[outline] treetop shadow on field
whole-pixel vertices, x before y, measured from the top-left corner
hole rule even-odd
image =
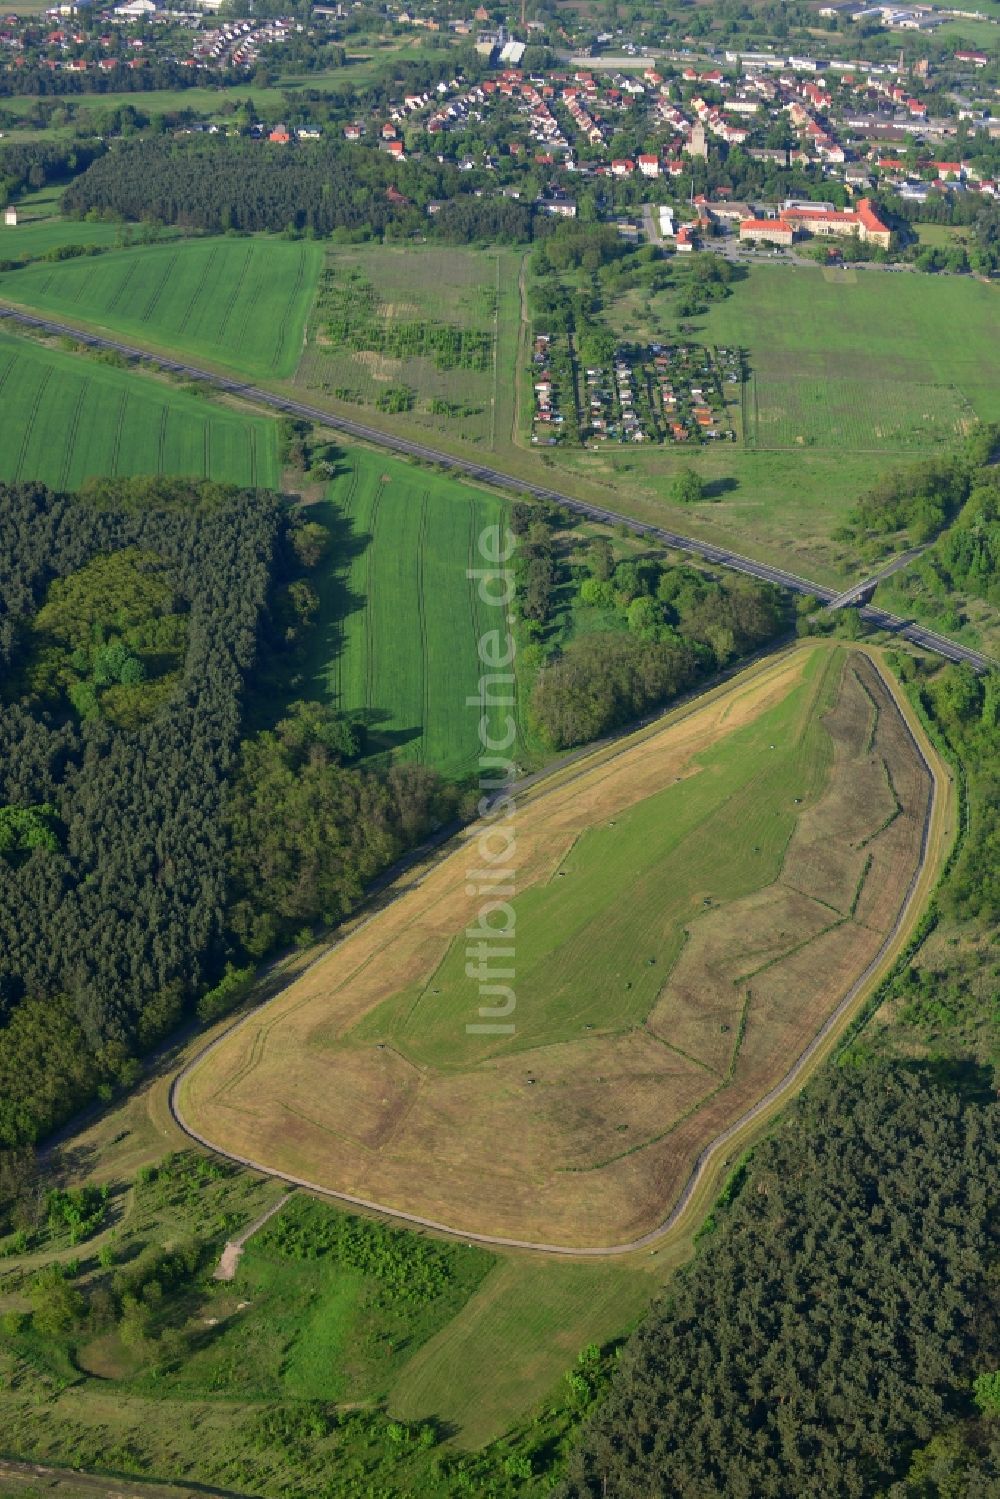
[[[347,582],[351,564],[372,542],[370,534],[356,531],[352,522],[329,498],[309,507],[308,520],[321,523],[331,535],[326,557],[306,579],[317,595],[318,605],[315,619],[302,648],[292,654],[278,650],[267,653],[249,693],[246,708],[247,726],[254,730],[271,729],[286,714],[291,703],[300,700],[334,701],[336,695],[329,686],[333,666],[343,647],[346,619],[366,606],[365,597],[353,592]]]
[[[317,520],[331,533],[327,556],[307,578],[318,599],[317,615],[300,650],[290,654],[279,650],[269,653],[247,698],[247,723],[252,730],[271,729],[285,715],[293,702],[301,700],[321,701],[347,711],[348,706],[338,700],[336,663],[344,648],[349,617],[364,610],[369,602],[365,595],[352,590],[349,580],[352,565],[372,544],[372,533],[356,529],[353,519],[344,515],[332,498],[308,507],[309,520]],[[367,729],[366,762],[388,764],[393,754],[424,734],[424,724],[388,729],[381,726],[393,720],[392,708],[371,705],[363,708],[350,707],[350,717]],[[349,475],[351,469],[339,466],[332,477]],[[408,628],[405,620],[400,620],[400,629]]]
[[[703,483],[703,499],[717,499],[738,489],[740,484],[737,479],[732,477],[722,477]]]

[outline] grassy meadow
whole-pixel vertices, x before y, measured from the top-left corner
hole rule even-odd
[[[0,478],[9,482],[37,480],[57,489],[74,489],[86,478],[99,475],[164,474],[203,476],[244,485],[276,486],[280,477],[274,422],[233,411],[162,382],[0,333]]]
[[[727,299],[713,304],[699,324],[699,336],[708,342],[746,347],[752,374],[747,438],[757,448],[824,447],[885,453],[926,448],[954,440],[969,419],[996,420],[1000,415],[1000,351],[993,333],[1000,308],[997,289],[971,279],[863,270],[829,273],[820,268],[755,265]]]
[[[156,348],[233,367],[248,376],[279,378],[292,373],[300,356],[303,328],[322,258],[317,244],[268,238],[226,238],[190,240],[110,251],[103,255],[51,264],[32,265],[0,275],[0,298],[46,313],[84,323]]]
[[[330,525],[336,538],[328,566],[314,577],[321,607],[308,658],[293,691],[323,697],[368,724],[369,750],[418,759],[453,777],[473,772],[480,749],[478,710],[466,702],[477,694],[481,669],[476,648],[483,633],[498,626],[466,571],[476,565],[477,540],[484,529],[502,524],[506,507],[500,499],[433,472],[361,449],[350,449],[317,517]],[[488,710],[492,732],[499,734],[506,711],[496,705]]]
[[[648,1264],[571,1261],[499,1256],[497,1267],[442,1331],[422,1346],[404,1366],[389,1393],[389,1414],[408,1421],[424,1419],[433,1411],[444,1424],[461,1432],[463,1445],[474,1447],[494,1440],[523,1416],[524,1410],[548,1395],[562,1370],[570,1368],[582,1347],[594,1342],[605,1344],[624,1335],[638,1319],[656,1289],[655,1268]]]

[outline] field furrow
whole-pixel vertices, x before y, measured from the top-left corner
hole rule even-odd
[[[228,365],[249,376],[290,375],[298,358],[306,317],[318,276],[322,254],[320,246],[261,237],[246,239],[197,239],[103,251],[99,256],[66,260],[55,267],[37,264],[0,274],[0,295],[28,307],[93,323],[140,342]]]
[[[167,473],[209,476],[230,482],[275,484],[280,476],[274,423],[227,410],[140,376],[0,334],[0,477],[38,480],[57,488],[74,489],[87,477],[103,474]]]
[[[74,406],[73,413],[66,439],[64,457],[60,472],[59,485],[60,489],[65,489],[68,485],[68,480],[80,422],[81,415],[88,391],[88,385],[87,381],[81,381],[78,395]]]
[[[159,274],[159,278],[155,283],[151,293],[142,310],[141,319],[143,323],[149,323],[153,321],[164,290],[171,281],[179,258],[178,254],[174,253],[167,260]]]
[[[14,474],[15,483],[23,477],[24,462],[35,425],[52,373],[51,369],[46,369],[41,372],[39,380],[23,433]]]

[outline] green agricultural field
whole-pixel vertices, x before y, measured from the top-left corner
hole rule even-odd
[[[321,250],[316,244],[260,237],[202,239],[110,251],[102,256],[34,266],[0,275],[0,299],[108,330],[156,349],[182,353],[236,368],[248,376],[281,377],[293,372],[301,349],[303,328],[321,261]]]
[[[472,772],[479,752],[479,710],[466,702],[477,694],[480,671],[476,645],[485,631],[505,626],[480,599],[466,571],[476,565],[477,539],[485,528],[501,524],[506,511],[502,501],[438,474],[361,450],[351,450],[346,471],[333,482],[325,514],[337,535],[329,573],[317,580],[321,610],[310,658],[302,675],[310,694],[323,696],[369,722],[370,747],[420,759],[451,776]],[[490,708],[491,732],[501,734],[506,709]]]
[[[511,251],[409,246],[368,246],[329,250],[295,383],[305,391],[318,392],[348,409],[398,414],[409,426],[491,448],[509,439],[513,420],[513,383],[509,372],[520,315],[517,282],[519,256]]]
[[[971,419],[994,420],[1000,417],[1000,350],[994,332],[1000,307],[997,289],[970,279],[860,270],[830,275],[818,267],[752,266],[748,278],[699,320],[699,337],[706,342],[747,348],[752,377],[748,392],[747,439],[757,449],[814,447],[874,452],[920,451],[955,439]]]
[[[56,488],[74,488],[89,476],[166,473],[209,477],[239,484],[275,486],[280,478],[274,422],[241,414],[151,379],[0,334],[0,480],[38,480]]]
[[[109,249],[114,246],[121,232],[117,225],[105,223],[88,223],[65,220],[57,216],[39,214],[35,216],[22,216],[21,222],[15,227],[0,226],[0,261],[33,259],[64,245],[102,246]]]

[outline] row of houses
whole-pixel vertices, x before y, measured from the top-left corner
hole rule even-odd
[[[561,393],[551,367],[554,351],[552,337],[547,333],[536,333],[533,342],[533,383],[534,405],[531,438],[532,443],[540,445],[551,445],[557,441],[557,433],[566,420],[560,406]]]

